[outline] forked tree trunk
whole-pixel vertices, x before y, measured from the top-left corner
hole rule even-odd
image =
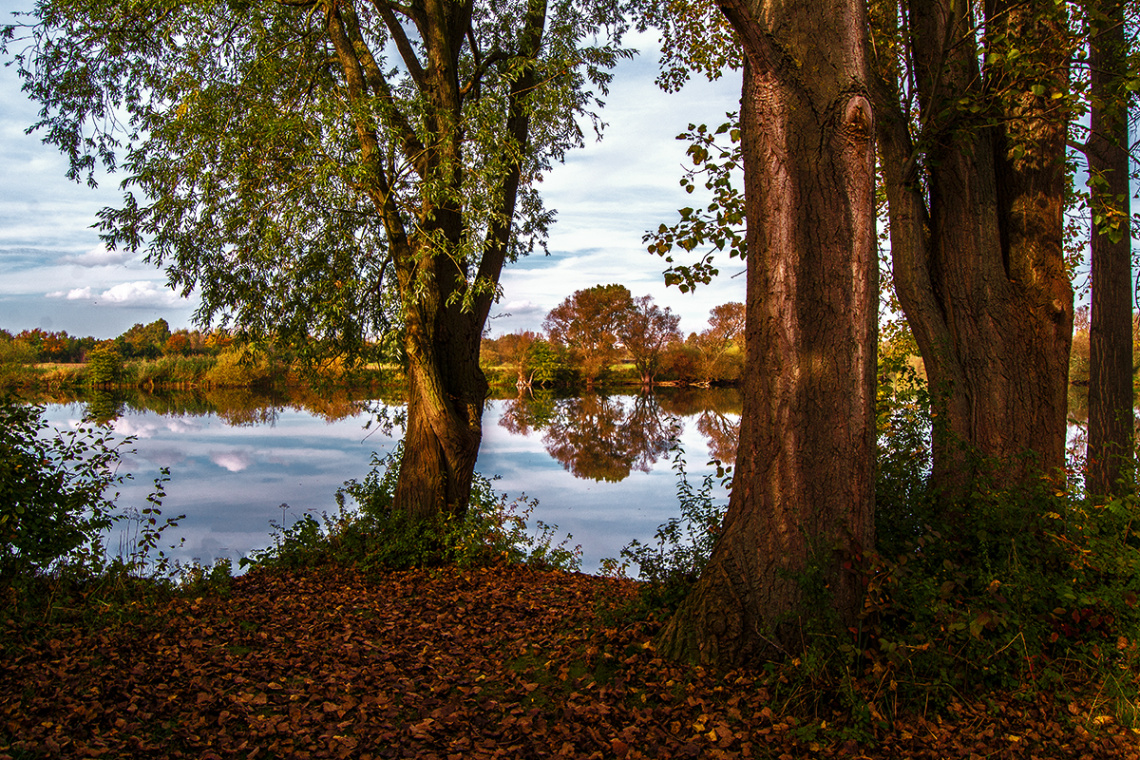
[[[873,460],[876,353],[877,280],[873,212],[873,119],[866,91],[862,3],[852,0],[804,3],[722,0],[722,6],[743,41],[745,56],[742,120],[746,196],[748,265],[742,423],[733,486],[723,530],[706,570],[661,635],[661,648],[669,655],[731,666],[749,663],[775,652],[801,649],[810,630],[833,632],[853,624],[862,605],[863,588],[847,562],[873,543]]]
[[[1065,138],[1068,117],[1063,107],[1067,85],[1064,18],[1052,0],[985,3],[994,61],[1013,43],[1031,52],[1019,60],[1020,70],[1003,71],[997,63],[983,77],[979,67],[971,5],[953,0],[911,3],[909,46],[924,132],[915,140],[893,83],[879,81],[877,104],[882,167],[889,206],[894,286],[921,351],[934,404],[934,482],[950,502],[967,493],[975,476],[973,452],[998,462],[998,484],[1012,484],[1037,472],[1054,470],[1064,464],[1067,402],[1067,374],[1072,325],[1072,294],[1062,255]]]
[[[393,506],[417,520],[466,514],[482,432],[482,415],[488,387],[479,363],[482,332],[494,298],[494,287],[475,295],[471,306],[461,296],[471,280],[498,284],[510,248],[523,159],[529,142],[530,112],[526,102],[539,86],[534,62],[540,53],[546,21],[547,0],[530,0],[516,51],[523,61],[513,73],[505,130],[519,151],[501,178],[499,213],[486,230],[485,250],[476,269],[438,251],[415,250],[407,232],[399,222],[390,193],[376,201],[388,226],[388,244],[399,251],[396,267],[402,295],[409,394],[403,458],[399,470]],[[428,74],[436,79],[431,90],[449,105],[433,114],[437,121],[433,134],[447,137],[439,143],[450,156],[440,164],[453,167],[451,199],[428,214],[434,234],[417,234],[418,242],[430,249],[444,239],[454,251],[463,249],[463,221],[457,201],[462,195],[461,119],[457,51],[444,55],[450,46],[461,44],[464,21],[447,32],[434,35]],[[438,3],[447,13],[470,14],[470,6]]]
[[[1125,88],[1127,71],[1123,0],[1090,1],[1091,132],[1088,149],[1092,213],[1091,246],[1091,304],[1087,486],[1090,493],[1103,495],[1118,492],[1123,465],[1132,459],[1134,434],[1131,240],[1130,215],[1128,103],[1131,95]]]

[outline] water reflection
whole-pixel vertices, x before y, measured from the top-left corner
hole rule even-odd
[[[739,411],[733,412],[734,394],[686,393],[679,398],[649,394],[634,396],[606,396],[598,394],[559,399],[548,393],[525,394],[505,401],[499,425],[512,434],[526,436],[542,431],[545,450],[576,477],[603,482],[620,482],[636,471],[648,473],[657,462],[666,456],[677,433],[679,418],[697,416],[697,428],[707,439],[711,456],[727,463],[734,461],[739,425]],[[662,398],[671,399],[666,406]]]
[[[186,538],[185,545],[163,549],[179,561],[236,559],[271,542],[270,521],[293,523],[305,512],[335,511],[334,492],[348,479],[365,475],[373,452],[386,453],[396,447],[400,426],[376,425],[380,414],[398,418],[402,406],[349,395],[263,396],[233,391],[215,394],[189,393],[85,396],[82,401],[49,405],[48,420],[57,427],[71,427],[92,410],[111,418],[117,434],[136,436],[135,449],[123,464],[136,478],[123,488],[122,506],[142,506],[160,466],[172,469],[162,513],[187,515],[170,538]],[[615,557],[630,539],[649,540],[658,525],[676,514],[676,477],[667,451],[674,417],[686,452],[690,477],[703,477],[709,455],[727,447],[738,403],[722,394],[666,394],[655,396],[596,396],[560,399],[549,394],[488,401],[477,469],[486,476],[501,476],[494,487],[515,497],[523,493],[540,500],[532,519],[558,524],[560,536],[570,532],[584,548],[584,570],[596,570],[602,557]]]
[[[608,482],[619,482],[628,477],[633,469],[648,473],[653,465],[667,453],[674,429],[654,396],[610,397],[592,394],[579,398],[561,400],[553,417],[543,436],[544,447],[551,456],[577,477]]]
[[[268,389],[232,388],[162,390],[152,393],[139,389],[91,390],[81,393],[57,393],[28,399],[40,403],[84,405],[86,415],[100,423],[114,420],[130,413],[149,412],[164,416],[216,416],[231,427],[274,426],[285,410],[302,411],[330,423],[370,413],[376,413],[383,408],[403,404],[402,399],[396,392],[381,394],[371,388],[349,388],[331,385],[318,387],[291,387],[284,391]]]
[[[732,417],[712,409],[708,409],[701,412],[697,420],[697,428],[705,437],[708,442],[710,456],[726,464],[734,464],[739,436],[740,424],[740,416]]]

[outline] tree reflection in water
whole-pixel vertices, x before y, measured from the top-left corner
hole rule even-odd
[[[510,433],[525,436],[543,430],[543,442],[547,452],[575,477],[616,483],[627,478],[633,470],[649,472],[655,463],[667,456],[677,431],[677,416],[698,416],[697,428],[707,439],[713,456],[729,463],[734,460],[738,423],[729,417],[739,413],[735,392],[702,391],[670,395],[608,396],[592,394],[577,398],[554,399],[550,394],[521,395],[505,402],[499,424]]]
[[[710,456],[730,465],[735,459],[741,402],[736,388],[680,388],[633,396],[607,396],[593,394],[577,398],[556,398],[552,392],[540,390],[504,400],[499,425],[511,434],[525,436],[542,432],[545,450],[567,470],[578,478],[610,482],[621,482],[635,470],[646,473],[669,452],[676,418],[695,418],[696,428],[707,441]],[[234,388],[169,391],[152,394],[137,391],[89,392],[74,399],[46,398],[42,400],[60,404],[81,399],[97,420],[106,421],[132,410],[148,410],[162,415],[179,416],[216,415],[230,427],[272,426],[287,409],[301,410],[330,422],[367,413],[376,427],[388,435],[401,426],[402,397],[377,398],[374,390],[336,387],[300,388],[279,392]]]
[[[662,398],[662,405],[669,414],[681,416],[697,416],[697,428],[706,439],[711,457],[729,465],[734,463],[738,443],[742,402],[737,388],[715,388],[709,389],[685,388]]]
[[[306,412],[329,423],[370,412],[377,421],[390,427],[399,423],[395,411],[403,402],[402,398],[389,392],[382,394],[371,388],[356,388],[332,385],[319,387],[294,386],[284,390],[252,389],[246,387],[163,390],[151,393],[135,389],[91,389],[81,393],[52,393],[31,395],[28,401],[57,404],[84,403],[86,414],[99,422],[111,421],[127,412],[149,411],[163,416],[196,416],[215,415],[231,427],[274,426],[282,412],[290,409]]]
[[[575,476],[598,481],[616,482],[626,479],[634,468],[647,473],[654,463],[668,451],[671,430],[654,396],[623,397],[632,401],[627,408],[621,397],[609,397],[593,394],[584,397],[559,401],[556,413],[542,438],[547,452]]]
[[[740,428],[740,418],[733,419],[713,409],[701,411],[697,421],[697,428],[704,435],[708,442],[711,457],[725,464],[730,465],[734,464]]]

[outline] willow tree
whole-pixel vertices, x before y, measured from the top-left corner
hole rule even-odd
[[[727,514],[707,567],[661,635],[663,652],[726,665],[750,664],[776,650],[793,651],[803,646],[809,630],[842,630],[856,622],[864,592],[856,575],[844,569],[860,551],[874,544],[873,476],[877,293],[874,211],[874,126],[868,83],[863,5],[859,0],[793,3],[776,0],[720,0],[719,6],[734,29],[744,64],[739,135],[745,183],[747,286],[743,402],[739,446]]]
[[[1063,254],[1063,211],[1067,183],[1066,142],[1072,105],[1069,90],[1069,59],[1072,39],[1065,5],[1051,0],[911,0],[871,2],[875,45],[876,109],[883,184],[888,203],[894,287],[921,352],[936,410],[934,481],[949,497],[966,493],[973,473],[971,451],[1004,463],[1000,473],[1009,482],[1064,465],[1069,355],[1073,316],[1073,296]]]
[[[197,321],[231,323],[255,336],[271,336],[308,351],[316,338],[352,354],[394,326],[400,328],[409,389],[405,446],[396,504],[414,515],[464,511],[478,448],[486,384],[477,362],[481,335],[504,265],[542,241],[549,218],[534,187],[544,171],[582,140],[577,121],[596,105],[621,50],[615,46],[624,23],[616,1],[603,0],[41,0],[29,16],[4,29],[4,52],[14,55],[29,95],[43,106],[36,129],[70,158],[70,177],[92,181],[98,167],[125,170],[123,204],[101,212],[101,231],[108,245],[146,251],[149,261],[166,267],[171,288],[201,293]]]

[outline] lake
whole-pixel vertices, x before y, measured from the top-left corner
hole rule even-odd
[[[335,404],[285,399],[261,400],[246,396],[237,401],[143,397],[126,403],[104,400],[48,405],[46,417],[55,427],[74,427],[90,409],[111,422],[115,432],[138,439],[123,465],[135,478],[121,489],[120,507],[143,507],[161,466],[171,469],[162,508],[163,516],[187,515],[163,537],[166,553],[181,562],[233,560],[272,543],[272,523],[292,524],[305,513],[335,512],[334,493],[346,480],[365,476],[374,452],[384,455],[395,447],[400,432],[375,423],[377,411],[398,412],[400,407],[369,399],[338,399]],[[670,437],[674,434],[683,449],[691,484],[713,471],[710,458],[732,461],[741,408],[736,390],[665,389],[653,396],[620,395],[561,398],[550,395],[488,401],[477,471],[495,479],[495,489],[513,498],[524,494],[538,501],[528,521],[558,525],[557,536],[573,535],[570,544],[582,546],[582,570],[596,573],[603,558],[616,556],[633,539],[650,542],[658,525],[679,513]],[[122,528],[107,543],[112,552],[130,539]],[[181,546],[166,548],[180,537]]]

